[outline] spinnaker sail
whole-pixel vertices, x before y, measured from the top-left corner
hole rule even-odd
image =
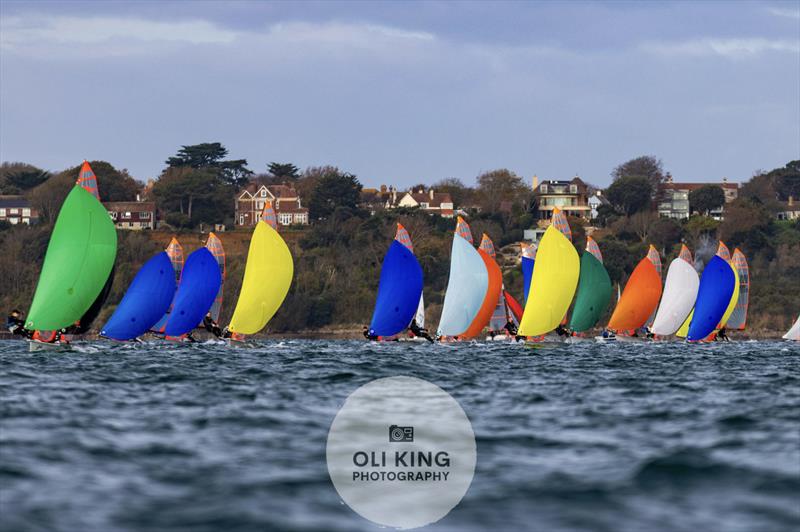
[[[176,289],[174,270],[167,252],[161,252],[146,262],[138,272],[110,319],[103,327],[100,334],[105,337],[123,341],[134,339],[148,331],[165,313],[173,299]]]
[[[479,335],[484,328],[488,326],[502,290],[502,273],[495,259],[484,249],[478,249],[477,251],[483,261],[488,277],[488,282],[487,289],[481,306],[472,322],[466,330],[458,336],[462,339],[473,338]],[[489,241],[492,253],[494,253],[493,244]],[[484,233],[484,240],[489,238]]]
[[[553,223],[547,228],[538,247],[535,267],[533,271],[529,295],[520,324],[518,334],[524,336],[539,336],[554,330],[561,322],[568,310],[578,284],[580,265],[580,260],[576,251],[570,240]]]
[[[221,240],[212,232],[210,232],[205,247],[209,249],[216,260],[220,271],[221,281],[218,293],[215,298],[214,302],[209,311],[213,320],[218,323],[220,317],[223,295],[224,284],[226,275],[225,254]]]
[[[596,243],[591,237],[587,237],[587,245],[580,262],[580,274],[576,297],[569,325],[570,329],[576,332],[582,332],[594,327],[608,307],[613,290],[610,278],[603,264],[602,255]]]
[[[457,337],[463,334],[474,320],[480,310],[489,286],[489,274],[481,255],[472,245],[472,237],[468,226],[460,216],[452,243],[450,271],[438,332],[439,336]]]
[[[647,255],[638,264],[629,278],[608,324],[608,328],[615,331],[635,331],[644,325],[657,306],[662,293],[661,278],[652,260]]]
[[[291,253],[284,240],[277,231],[277,225],[271,203],[267,202],[260,220],[257,224],[250,243],[241,290],[229,327],[231,333],[244,334],[255,334],[264,328],[280,307],[287,295],[293,278],[293,261]]]
[[[747,261],[744,254],[736,247],[732,257],[732,263],[736,271],[739,283],[739,291],[736,306],[726,323],[726,327],[730,330],[744,330],[746,326],[749,300],[749,269]]]
[[[173,268],[174,275],[176,286],[180,283],[184,260],[183,249],[177,238],[173,237],[166,249],[166,252]],[[165,329],[168,318],[174,304],[170,304],[167,310],[161,318],[151,327],[151,331],[163,334]]]
[[[213,303],[221,285],[221,278],[220,269],[215,257],[206,247],[198,249],[189,255],[182,272],[181,281],[174,299],[173,308],[169,316],[165,329],[166,336],[173,337],[179,337],[191,331],[201,322]]]
[[[418,311],[421,301],[423,285],[423,277],[422,268],[408,245],[401,240],[407,238],[407,233],[402,225],[398,224],[397,235],[391,244],[382,264],[377,298],[370,325],[369,334],[383,337],[396,335],[406,330]]]
[[[675,334],[690,314],[695,303],[700,283],[700,279],[691,261],[691,255],[687,247],[683,245],[680,255],[670,263],[667,273],[663,295],[650,332],[660,336],[666,336]]]
[[[782,338],[787,340],[800,341],[800,315],[794,323],[790,329]]]
[[[28,330],[56,330],[79,324],[80,320],[98,299],[107,283],[113,269],[117,248],[116,229],[107,211],[98,198],[96,178],[85,161],[78,181],[69,193],[61,208],[52,233],[39,279],[25,326]]]
[[[706,265],[700,278],[698,294],[688,331],[687,339],[691,341],[699,341],[704,339],[715,330],[727,309],[735,288],[735,272],[728,262],[716,254]]]
[[[537,248],[536,242],[528,245],[523,244],[521,262],[521,266],[523,277],[523,299],[526,303],[529,296],[530,286],[534,269],[535,259]]]

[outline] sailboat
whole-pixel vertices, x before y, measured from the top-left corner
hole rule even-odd
[[[736,270],[729,264],[730,256],[727,248],[721,242],[718,251],[706,265],[701,275],[697,298],[694,309],[691,315],[686,338],[690,341],[703,341],[718,328],[728,310],[733,299],[734,292],[738,290],[738,283],[736,279]],[[682,336],[680,329],[676,335]]]
[[[532,337],[543,335],[557,328],[565,317],[577,288],[580,269],[580,259],[567,234],[571,234],[565,218],[557,207],[553,212],[552,222],[545,232],[537,249],[536,262],[531,281],[529,296],[526,300],[518,335]]]
[[[502,283],[502,275],[498,266],[483,250],[478,250],[473,247],[472,235],[468,224],[459,215],[453,240],[450,272],[438,332],[439,337],[466,339],[476,337],[488,323],[498,299]]]
[[[402,225],[398,223],[395,238],[392,242],[382,264],[377,298],[369,328],[369,335],[376,337],[390,337],[404,332],[415,318],[422,305],[423,274],[422,269],[413,252],[413,246],[407,231]]]
[[[790,329],[782,338],[788,340],[796,341],[800,341],[800,315],[794,323]]]
[[[276,216],[271,202],[267,201],[260,219],[256,225],[251,240],[242,285],[228,330],[233,340],[242,340],[245,335],[256,334],[264,328],[280,307],[287,295],[293,278],[293,260],[290,250],[278,232]]]
[[[173,237],[165,250],[170,261],[173,269],[176,286],[180,283],[182,271],[184,263],[184,258],[183,249],[176,237]],[[169,315],[173,307],[173,303],[171,303],[166,311],[160,319],[149,329],[153,332],[163,335]]]
[[[519,305],[505,289],[504,285],[501,284],[501,290],[499,296],[488,325],[489,329],[489,335],[486,340],[503,340],[514,339],[515,335],[505,328],[507,324],[512,323],[514,327],[515,332],[518,328],[522,313],[514,311],[514,307],[519,311]],[[489,236],[484,233],[478,249],[486,253],[496,265],[496,252],[493,242]]]
[[[732,262],[738,278],[739,288],[738,296],[736,305],[732,313],[727,321],[726,326],[729,330],[744,330],[746,326],[749,301],[749,267],[745,255],[736,247],[732,256]]]
[[[35,331],[30,350],[35,350],[49,342],[39,342],[37,338],[44,338],[43,332],[48,331],[50,338],[57,339],[57,331],[69,328],[81,332],[87,330],[109,291],[117,250],[117,240],[116,229],[100,199],[96,178],[88,163],[84,161],[76,184],[68,194],[61,208],[50,239],[39,279],[25,325],[26,329]]]
[[[580,274],[576,297],[569,325],[569,329],[575,332],[582,332],[594,327],[606,310],[610,302],[613,290],[609,275],[603,264],[603,258],[598,245],[591,237],[587,237],[586,249],[581,258],[580,265]]]
[[[695,269],[691,253],[686,245],[682,245],[679,256],[670,263],[667,273],[663,295],[651,329],[652,333],[659,336],[667,336],[675,334],[682,324],[686,320],[693,308],[696,300],[700,282],[699,277]]]
[[[608,328],[614,332],[635,331],[645,325],[647,321],[658,305],[662,292],[661,277],[651,256],[651,252],[656,249],[651,245],[646,256],[639,262],[629,278],[608,324]]]
[[[140,269],[111,317],[101,330],[100,335],[104,337],[122,341],[133,340],[148,331],[166,313],[175,295],[176,285],[174,270],[167,251],[163,251],[153,257],[147,262]]]
[[[190,332],[201,323],[217,297],[222,281],[219,265],[216,258],[208,248],[203,247],[196,250],[188,256],[184,265],[179,286],[165,328],[165,336],[177,339]]]

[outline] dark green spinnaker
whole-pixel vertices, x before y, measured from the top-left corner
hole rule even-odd
[[[569,327],[572,331],[579,332],[591,329],[598,321],[605,311],[610,301],[612,290],[612,285],[608,274],[603,264],[589,251],[583,253],[580,266],[580,274],[577,294]]]
[[[97,198],[80,186],[75,186],[64,201],[50,239],[41,273],[25,327],[31,330],[57,330],[75,324],[91,307],[103,290],[110,275],[116,258],[117,238],[115,227],[107,211]]]

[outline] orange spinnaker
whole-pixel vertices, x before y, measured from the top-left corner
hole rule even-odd
[[[655,266],[646,256],[639,263],[632,273],[625,287],[621,297],[608,324],[608,328],[617,331],[638,329],[644,325],[657,306],[662,293],[661,278]]]
[[[488,324],[490,320],[499,299],[502,288],[502,274],[500,269],[495,260],[481,249],[477,249],[487,269],[488,277],[488,288],[484,299],[479,311],[473,321],[468,328],[463,334],[459,335],[459,339],[466,339],[478,336],[481,332]]]

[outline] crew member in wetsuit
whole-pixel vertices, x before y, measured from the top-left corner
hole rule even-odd
[[[204,328],[209,332],[215,335],[216,337],[221,338],[223,333],[217,322],[215,322],[212,316],[210,310],[204,318],[203,323]]]
[[[11,334],[25,337],[30,339],[34,332],[27,330],[24,326],[24,320],[20,311],[14,308],[7,317],[6,327]]]
[[[555,331],[559,336],[571,336],[571,332],[560,324],[559,324]]]
[[[508,332],[510,336],[514,337],[518,336],[517,335],[518,330],[516,325],[510,318],[506,324],[505,323],[504,329]]]
[[[368,326],[364,326],[363,329],[362,333],[364,337],[368,340],[373,341],[378,341],[380,336],[376,335],[370,334]]]
[[[434,342],[433,338],[429,335],[429,331],[425,328],[421,327],[417,324],[416,319],[413,319],[409,327],[410,330],[415,336],[423,338],[427,340],[431,343]]]
[[[726,333],[726,327],[722,327],[718,332],[716,336],[716,340],[719,341],[726,341],[726,342],[730,341],[730,340]]]

